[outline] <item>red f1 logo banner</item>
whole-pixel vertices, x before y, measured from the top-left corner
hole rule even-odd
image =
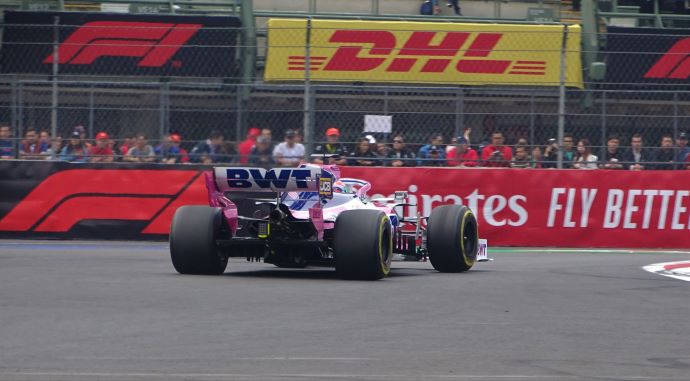
[[[180,205],[195,204],[208,204],[201,168],[163,168],[150,165],[144,165],[126,169],[116,169],[106,166],[90,165],[77,167],[65,162],[25,162],[0,162],[0,187],[2,194],[0,201],[0,237],[38,237],[136,239],[168,235],[170,222],[175,211]]]
[[[58,47],[58,64],[81,65],[90,65],[100,57],[141,57],[136,66],[143,67],[161,67],[170,61],[179,50],[203,26],[199,24],[174,24],[170,23],[93,21],[84,24],[66,38]],[[54,55],[50,53],[42,62],[46,64],[52,64]]]
[[[613,86],[647,85],[651,89],[663,89],[665,85],[673,85],[672,89],[679,89],[678,85],[690,84],[690,29],[666,29],[609,27],[605,52],[608,64],[607,71],[607,81]]]
[[[2,62],[2,73],[34,73],[51,74],[53,63],[54,17],[59,17],[58,73],[64,74],[183,76],[216,77],[232,77],[237,75],[238,69],[234,63],[237,49],[237,30],[241,24],[236,17],[214,17],[93,13],[11,12],[6,12]]]

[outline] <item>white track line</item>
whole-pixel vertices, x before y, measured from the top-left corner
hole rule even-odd
[[[670,262],[654,264],[649,265],[641,267],[646,271],[660,275],[677,279],[690,282],[690,261],[680,261],[676,262]]]
[[[513,380],[591,380],[590,376],[577,376],[557,374],[538,375],[504,374],[492,375],[488,374],[480,375],[458,374],[454,375],[422,374],[417,375],[348,373],[340,374],[314,373],[276,373],[254,374],[226,373],[188,373],[166,372],[81,372],[59,371],[18,371],[16,372],[0,372],[0,379],[10,376],[13,380],[18,377],[33,377],[53,379],[58,378],[64,378],[68,379],[81,378],[92,379],[96,378],[105,379],[207,379],[228,379],[239,380],[243,379],[256,380],[289,379],[369,379],[392,380],[455,380],[490,379]],[[618,375],[612,375],[611,378],[630,380],[650,381],[659,380],[687,380],[687,376],[677,377]]]

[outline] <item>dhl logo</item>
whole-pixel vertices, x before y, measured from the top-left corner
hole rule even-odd
[[[331,56],[309,56],[309,70],[331,72],[365,72],[382,69],[390,73],[408,73],[416,70],[421,73],[446,73],[449,69],[464,74],[501,74],[542,76],[546,74],[547,61],[491,59],[492,54],[505,33],[491,33],[414,31],[399,48],[395,33],[389,31],[375,30],[335,30],[327,41],[339,45]],[[288,71],[305,71],[307,62],[305,56],[290,55],[288,59]],[[416,64],[420,61],[424,62],[420,67]]]

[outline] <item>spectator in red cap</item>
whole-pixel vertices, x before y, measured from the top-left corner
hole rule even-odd
[[[253,127],[249,129],[245,140],[240,143],[238,148],[239,150],[239,156],[240,164],[247,164],[249,161],[249,156],[253,146],[256,144],[257,137],[261,134],[261,129]]]
[[[191,162],[190,161],[187,150],[181,147],[182,139],[182,137],[178,134],[172,134],[171,137],[171,141],[172,139],[173,146],[177,148],[179,152],[178,154],[177,163],[182,163],[186,164]]]
[[[114,161],[114,153],[110,145],[110,140],[108,134],[105,132],[99,132],[96,136],[96,144],[90,148],[90,162],[101,162],[110,163]]]
[[[176,134],[168,134],[163,138],[162,143],[155,147],[154,151],[158,161],[165,164],[172,164],[184,162],[189,162],[189,158],[187,152],[180,147],[180,144],[182,140],[180,135]]]
[[[314,158],[314,163],[321,164],[325,163],[330,164],[345,165],[347,162],[347,157],[349,156],[349,152],[346,146],[338,141],[340,133],[337,127],[331,127],[326,130],[326,143],[317,145],[314,152],[317,155],[338,155],[333,157],[325,158],[326,156]]]

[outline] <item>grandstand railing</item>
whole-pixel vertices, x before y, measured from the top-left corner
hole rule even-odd
[[[270,128],[275,142],[281,142],[286,129],[302,129],[304,116],[304,85],[253,85],[231,84],[211,86],[207,83],[168,82],[131,83],[82,81],[59,81],[58,126],[56,134],[66,140],[77,125],[83,125],[90,140],[99,132],[104,131],[117,140],[139,133],[146,133],[152,141],[158,141],[171,132],[181,135],[190,150],[194,142],[205,140],[213,130],[221,130],[230,142],[242,141],[248,127]],[[311,137],[305,144],[313,146],[324,140],[325,129],[335,126],[341,130],[341,140],[352,145],[363,135],[372,133],[379,142],[390,144],[393,134],[365,132],[364,115],[386,115],[392,117],[394,134],[403,134],[406,142],[415,149],[429,142],[430,134],[437,132],[444,136],[446,145],[469,128],[473,148],[488,144],[488,138],[493,130],[503,131],[508,145],[515,145],[519,138],[525,138],[530,147],[544,147],[549,139],[558,137],[559,95],[556,89],[485,88],[479,87],[420,87],[312,85],[307,102],[310,106],[307,111],[313,124]],[[600,158],[610,135],[620,136],[622,148],[628,146],[633,133],[642,134],[646,147],[658,147],[663,134],[675,137],[690,124],[690,91],[661,91],[641,93],[631,90],[569,90],[566,95],[564,133],[571,133],[575,139],[588,138]],[[0,78],[0,121],[7,121],[16,137],[22,137],[28,127],[50,131],[52,83],[47,80],[41,81]],[[579,101],[584,92],[593,98],[593,105],[583,109]],[[244,101],[241,96],[245,87],[251,87],[250,100]]]

